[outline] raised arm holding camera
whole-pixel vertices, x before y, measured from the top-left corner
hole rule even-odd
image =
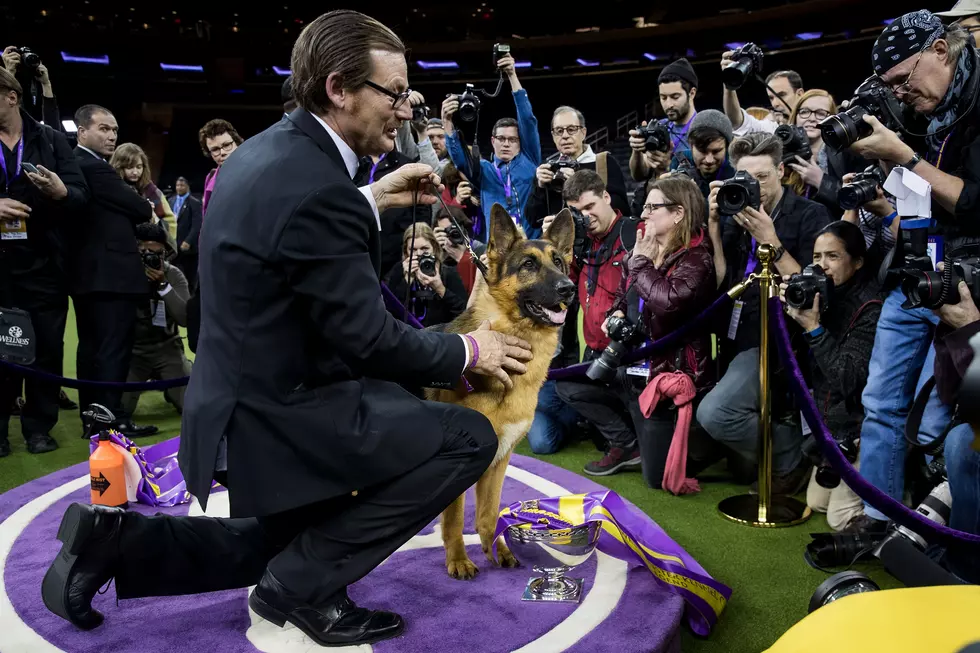
[[[48,70],[41,60],[39,55],[27,47],[7,46],[4,50],[2,55],[4,67],[21,82],[22,86],[37,84],[41,88],[40,110],[36,107],[28,96],[23,97],[25,104],[35,115],[39,115],[43,122],[57,131],[64,131],[62,126],[60,113]]]
[[[491,140],[494,152],[491,160],[476,160],[464,146],[455,124],[455,120],[472,125],[478,121],[479,101],[472,89],[461,95],[448,96],[442,106],[442,121],[446,136],[446,146],[453,164],[469,179],[477,181],[480,191],[480,204],[485,210],[484,224],[481,233],[489,234],[489,207],[498,202],[524,229],[529,238],[539,237],[541,230],[527,223],[526,206],[536,183],[536,170],[541,162],[541,148],[537,122],[527,95],[517,76],[514,59],[508,49],[496,62],[496,66],[509,81],[515,102],[517,118],[502,118],[493,125]],[[475,143],[478,134],[466,134]],[[479,175],[473,168],[473,163],[480,166]]]

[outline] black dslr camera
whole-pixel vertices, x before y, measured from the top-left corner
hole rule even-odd
[[[820,295],[820,310],[822,314],[829,306],[834,286],[833,281],[827,276],[819,265],[811,264],[805,267],[802,272],[793,274],[789,278],[786,293],[787,304],[793,308],[806,310],[811,308],[816,296]]]
[[[412,121],[418,123],[426,122],[430,119],[431,111],[430,106],[424,105],[420,105],[414,106],[412,110],[413,114]]]
[[[829,465],[820,452],[812,435],[803,440],[802,449],[803,455],[813,463],[816,469],[815,480],[822,488],[833,489],[841,483],[841,476]],[[859,450],[856,438],[850,437],[838,438],[835,434],[835,440],[840,450],[851,464],[856,462]]]
[[[475,92],[473,84],[468,83],[463,93],[458,96],[459,105],[457,113],[461,121],[468,122],[475,122],[478,117],[481,102]]]
[[[736,62],[722,71],[722,79],[725,86],[731,90],[736,90],[742,87],[751,75],[761,73],[764,54],[761,49],[753,43],[747,43],[733,52],[732,60]]]
[[[670,147],[671,141],[669,132],[666,126],[662,124],[658,121],[642,126],[637,127],[640,136],[645,139],[645,150],[648,152],[667,152]]]
[[[164,257],[163,254],[150,251],[143,251],[141,254],[143,265],[147,268],[157,270],[163,270]]]
[[[903,269],[901,273],[901,289],[907,300],[902,306],[908,308],[926,308],[934,310],[945,304],[959,304],[959,294],[957,287],[960,280],[965,281],[975,302],[980,302],[980,258],[976,257],[954,259],[946,262],[944,272],[926,271],[909,268]]]
[[[38,75],[37,71],[41,64],[41,60],[40,56],[29,48],[25,46],[16,50],[20,54],[21,60],[20,65],[32,76],[36,76]]]
[[[796,163],[796,156],[809,161],[812,157],[812,151],[809,140],[803,127],[793,125],[783,124],[775,128],[774,136],[782,143],[783,149],[782,163]]]
[[[837,114],[829,116],[819,123],[824,142],[835,151],[842,151],[857,141],[870,135],[873,131],[871,126],[862,119],[866,115],[871,115],[877,118],[884,126],[893,131],[898,131],[902,128],[898,117],[902,112],[901,105],[891,92],[874,76],[870,76],[856,89],[855,96],[850,102],[847,109]]]
[[[504,57],[510,54],[510,48],[509,44],[502,44],[498,43],[493,46],[493,63],[495,68],[500,60]]]
[[[725,181],[718,191],[717,199],[720,215],[735,215],[750,206],[758,210],[762,206],[759,182],[746,171],[738,171],[733,177]]]
[[[574,229],[573,256],[576,261],[581,262],[585,261],[588,255],[589,244],[588,231],[590,221],[582,212],[573,207],[569,206],[568,208],[573,219]]]
[[[561,170],[564,168],[570,169],[574,172],[580,169],[580,164],[577,160],[565,155],[561,155],[557,159],[548,162],[550,170],[554,173],[554,177],[552,183],[556,190],[561,190],[567,180],[566,175]]]
[[[877,195],[877,188],[885,183],[887,176],[883,169],[878,164],[873,164],[860,173],[856,174],[850,183],[843,185],[838,192],[838,204],[845,210],[852,210],[876,199]]]
[[[429,277],[434,277],[437,275],[436,262],[435,256],[431,254],[424,254],[418,257],[418,268],[421,273]]]
[[[447,237],[452,244],[457,246],[464,245],[465,241],[464,235],[460,228],[455,223],[451,223],[444,231]]]
[[[642,341],[645,336],[642,326],[638,325],[626,317],[612,317],[608,319],[607,329],[610,341],[599,357],[592,362],[586,373],[589,379],[608,384],[614,379],[617,369],[621,366],[623,355],[632,347]]]

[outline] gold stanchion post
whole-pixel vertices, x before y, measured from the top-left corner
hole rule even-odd
[[[771,495],[772,468],[772,423],[769,366],[768,300],[777,294],[776,278],[773,272],[773,250],[769,244],[760,244],[756,253],[762,269],[760,274],[754,275],[735,288],[740,295],[754,278],[759,280],[760,294],[760,359],[759,368],[760,390],[760,414],[758,458],[758,494],[748,494],[732,496],[720,502],[718,508],[723,516],[733,521],[754,527],[767,528],[791,526],[805,522],[811,515],[810,508],[795,498]]]

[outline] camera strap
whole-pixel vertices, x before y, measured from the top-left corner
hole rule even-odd
[[[5,192],[9,194],[10,184],[20,175],[23,158],[25,138],[23,132],[16,147],[16,158],[13,172],[9,171],[7,167],[6,157],[0,154],[0,168],[4,172],[5,188]]]

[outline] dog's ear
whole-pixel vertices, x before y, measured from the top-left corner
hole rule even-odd
[[[514,220],[500,204],[496,203],[491,207],[490,226],[490,240],[488,249],[490,254],[496,253],[501,254],[505,253],[518,241],[524,239],[524,235],[515,224]]]
[[[546,240],[550,241],[553,245],[566,260],[572,255],[574,243],[574,222],[571,213],[568,208],[563,208],[556,216],[544,236]]]

